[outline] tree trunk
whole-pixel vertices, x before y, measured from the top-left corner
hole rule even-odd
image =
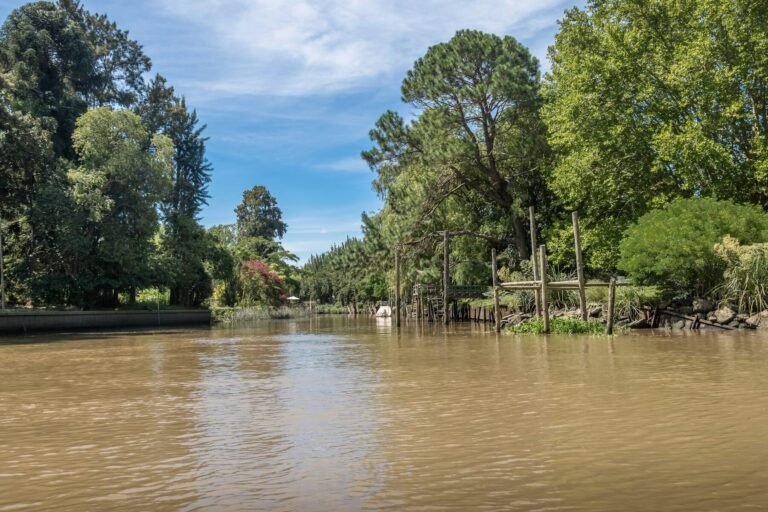
[[[531,256],[528,239],[528,233],[526,232],[525,223],[522,218],[515,214],[513,214],[513,221],[512,219],[513,226],[515,247],[521,260],[528,260]]]

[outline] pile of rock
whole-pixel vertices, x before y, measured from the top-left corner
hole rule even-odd
[[[731,329],[753,329],[768,330],[768,310],[753,314],[739,313],[730,307],[726,306],[716,306],[713,302],[703,299],[696,299],[691,306],[686,306],[675,308],[667,308],[662,312],[658,326],[675,329],[689,328],[708,327],[719,327]]]

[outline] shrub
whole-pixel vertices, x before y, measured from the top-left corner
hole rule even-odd
[[[643,307],[657,305],[662,298],[662,294],[659,288],[651,286],[620,286],[616,288],[615,311],[618,318],[627,317],[634,318],[639,315]],[[596,303],[607,304],[609,292],[607,287],[594,287],[586,289],[587,303]]]
[[[706,198],[676,199],[663,209],[651,211],[640,218],[637,223],[628,229],[620,245],[620,257],[619,268],[627,272],[636,283],[660,286],[678,298],[689,298],[692,294],[705,295],[722,282],[725,263],[715,255],[714,247],[727,233],[740,242],[749,244],[768,241],[768,216],[759,207],[739,205],[729,201],[720,201]]]
[[[616,297],[615,308],[616,316],[620,318],[625,317],[635,318],[639,316],[643,307],[656,305],[662,300],[662,292],[659,288],[652,286],[624,286],[616,288]]]
[[[739,311],[752,312],[768,309],[768,243],[741,246],[737,240],[727,235],[723,241],[715,246],[715,253],[726,265],[721,286],[717,288],[718,295],[723,301],[738,305]]]
[[[585,290],[586,299],[588,303],[607,303],[609,294],[607,287],[599,286],[601,287],[590,287]]]

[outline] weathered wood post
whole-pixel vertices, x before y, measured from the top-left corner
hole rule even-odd
[[[547,263],[546,246],[542,244],[539,248],[539,255],[540,265],[541,281],[540,289],[541,295],[541,317],[543,321],[543,333],[550,333],[548,302],[547,283]]]
[[[500,315],[499,294],[497,270],[497,264],[496,251],[494,247],[491,251],[492,265],[492,278],[494,301],[494,313],[495,331],[500,333],[500,322],[501,318]]]
[[[606,331],[608,335],[612,335],[614,326],[615,302],[616,279],[611,277],[609,284],[608,311],[607,324]]]
[[[401,322],[401,304],[400,287],[401,283],[400,266],[400,253],[399,247],[396,247],[395,252],[395,274],[396,278],[395,289],[395,298],[396,320],[396,327],[400,328]]]
[[[588,315],[586,299],[584,270],[581,246],[578,212],[574,211],[572,213],[572,218],[574,237],[574,242],[576,259],[578,286],[578,291],[581,316],[583,321],[588,321]]]
[[[2,225],[0,222],[0,309],[5,309],[5,291],[4,272],[3,249],[3,238]]]
[[[535,281],[539,281],[539,265],[538,265],[536,252],[537,242],[535,216],[535,211],[533,206],[529,206],[529,213],[530,234],[531,248],[531,261],[533,268],[533,277]],[[541,306],[542,302],[539,288],[534,290],[535,300],[535,313],[537,317],[541,317]]]
[[[416,285],[416,288],[414,288],[418,291],[417,300],[417,320],[422,320],[423,318],[423,299],[422,295],[423,291],[420,285]]]
[[[448,325],[449,321],[449,249],[450,241],[448,231],[443,231],[444,249],[444,259],[443,292],[443,321],[444,325]]]

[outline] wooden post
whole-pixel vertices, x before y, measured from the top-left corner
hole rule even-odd
[[[583,262],[581,247],[578,212],[574,211],[572,213],[572,218],[574,237],[574,242],[576,259],[578,286],[579,284],[578,294],[582,320],[584,321],[588,321],[588,315],[585,290],[585,282]]]
[[[499,294],[497,270],[497,265],[496,252],[495,248],[491,250],[492,264],[492,279],[494,299],[494,313],[495,331],[500,333],[500,315]]]
[[[401,278],[400,273],[400,267],[399,248],[395,248],[395,272],[396,276],[395,291],[395,298],[396,320],[396,327],[400,328],[401,322],[401,311],[400,282]]]
[[[417,320],[420,320],[419,321],[423,319],[423,304],[422,289],[418,287],[417,304]]]
[[[540,269],[541,275],[541,283],[540,287],[541,297],[541,317],[543,321],[543,333],[550,333],[547,286],[547,265],[546,246],[542,244],[539,248]]]
[[[0,309],[5,309],[5,291],[4,272],[3,249],[3,241],[2,224],[0,224]]]
[[[449,322],[449,247],[450,241],[447,230],[443,232],[444,246],[444,259],[443,292],[443,322],[446,326]]]
[[[608,310],[607,325],[606,331],[609,336],[613,334],[614,321],[615,305],[615,299],[616,279],[611,277],[609,284]]]
[[[531,248],[531,261],[533,268],[533,277],[535,281],[539,281],[539,266],[537,260],[536,249],[537,245],[536,234],[535,211],[533,206],[529,206],[529,213],[530,234]],[[536,317],[541,317],[541,306],[542,302],[539,288],[534,290],[535,300],[535,311]]]

